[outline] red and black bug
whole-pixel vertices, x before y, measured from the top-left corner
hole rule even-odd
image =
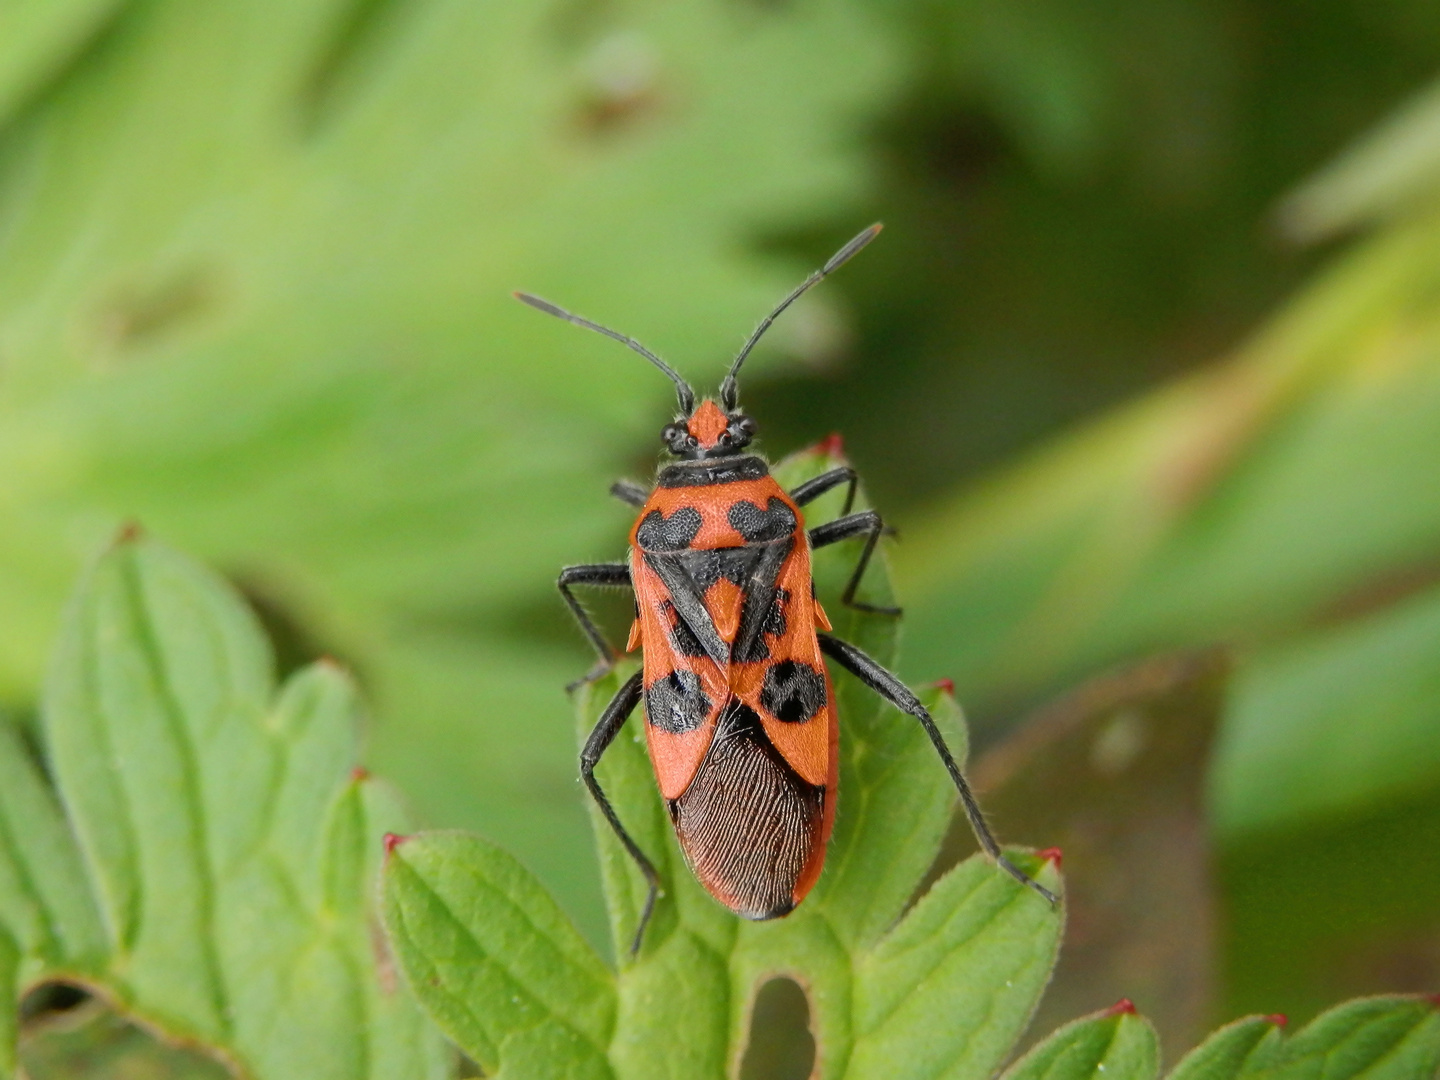
[[[746,451],[754,435],[754,422],[739,409],[737,372],[762,334],[793,301],[856,254],[881,231],[877,223],[854,238],[780,303],[749,337],[720,386],[719,401],[701,400],[678,373],[637,341],[525,293],[515,295],[533,307],[619,341],[648,359],[676,384],[679,412],[660,434],[674,460],[660,469],[653,491],[621,480],[611,493],[641,510],[630,534],[630,562],[565,567],[558,589],[601,658],[584,682],[609,671],[618,655],[571,591],[577,585],[634,588],[637,615],[626,651],[641,646],[644,665],[609,702],[581,753],[581,773],[599,807],[650,885],[633,948],[637,951],[661,884],[657,871],[624,827],[594,776],[595,765],[643,698],[649,754],[681,848],[698,880],[717,900],[742,917],[761,921],[786,915],[806,896],[820,874],[836,806],[838,723],[826,656],[922,724],[953,781],[979,843],[1001,867],[1053,903],[1057,898],[1004,858],[940,732],[922,704],[900,680],[857,648],[835,636],[813,592],[810,551],[854,536],[866,539],[840,601],[849,606],[896,617],[900,611],[857,602],[855,593],[885,526],[875,510],[851,511],[858,477],[848,465],[832,469],[787,492],[774,480],[763,457]],[[839,485],[848,485],[843,516],[807,531],[801,507]]]

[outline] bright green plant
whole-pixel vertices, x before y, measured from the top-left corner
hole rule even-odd
[[[41,982],[64,981],[83,987],[171,1039],[203,1047],[245,1077],[356,1080],[447,1076],[448,1054],[377,956],[367,908],[383,833],[405,824],[392,793],[356,768],[358,703],[351,680],[331,663],[314,664],[276,688],[267,642],[253,616],[215,576],[158,544],[126,535],[98,560],[69,609],[48,683],[39,731],[49,783],[14,725],[0,726],[0,1077],[14,1075],[17,1001]]]

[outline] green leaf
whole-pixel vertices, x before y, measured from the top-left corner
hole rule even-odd
[[[455,1042],[490,1074],[502,1068],[512,1076],[608,1077],[612,1074],[604,1055],[614,1031],[616,1006],[613,976],[540,885],[514,858],[474,837],[452,833],[429,833],[394,844],[382,872],[385,924],[398,959],[415,994]]]
[[[393,798],[354,767],[359,706],[348,677],[328,662],[300,671],[276,695],[268,647],[253,616],[215,576],[156,543],[125,535],[97,561],[72,604],[49,680],[43,717],[48,755],[66,817],[64,824],[11,732],[0,743],[0,774],[10,779],[0,802],[10,841],[0,860],[0,922],[18,928],[27,983],[76,977],[139,1021],[173,1039],[200,1044],[255,1078],[298,1076],[344,1080],[403,1075],[439,1077],[446,1069],[444,1048],[410,1001],[390,987],[374,950],[366,902],[382,831],[398,827]]]
[[[0,926],[0,1080],[9,1080],[15,1073],[17,1062],[17,1045],[18,1041],[20,972],[21,953],[18,946],[4,929]]]
[[[1440,750],[1433,735],[1440,720],[1440,589],[1429,589],[1367,616],[1305,634],[1255,655],[1234,684],[1229,709],[1229,729],[1217,748],[1216,820],[1225,835],[1236,840],[1265,831],[1274,833],[1314,820],[1336,819],[1388,800],[1401,800],[1431,791],[1440,772]]]
[[[1149,1080],[1159,1074],[1159,1044],[1153,1027],[1126,1002],[1113,1009],[1077,1020],[1059,1029],[1027,1053],[1003,1074],[1003,1080]]]
[[[856,965],[855,1010],[856,1043],[851,1068],[853,1075],[881,1077],[988,1077],[1004,1061],[1029,1019],[1056,960],[1059,944],[1055,913],[1032,901],[1032,894],[997,874],[989,861],[977,856],[961,864],[939,881],[892,932]],[[1053,886],[1056,876],[1037,860],[1024,860],[1023,865]]]
[[[1249,1064],[1244,1076],[1292,1080],[1360,1080],[1430,1080],[1440,1068],[1440,1009],[1434,999],[1415,996],[1392,996],[1360,999],[1348,1002],[1321,1015],[1290,1039],[1272,1047]]]
[[[1266,1060],[1282,1040],[1284,1017],[1252,1016],[1237,1020],[1217,1030],[1191,1051],[1167,1075],[1166,1080],[1231,1080],[1247,1073],[1251,1063]]]
[[[9,0],[0,11],[0,124],[9,121],[17,109],[46,81],[53,78],[64,65],[71,62],[88,37],[93,34],[122,7],[122,0]]]
[[[17,729],[10,725],[0,725],[0,923],[13,933],[24,953],[51,968],[85,971],[102,962],[105,946],[101,925],[73,836],[69,832],[52,790],[39,773]]]
[[[605,754],[597,775],[621,820],[658,869],[665,886],[637,957],[628,953],[646,896],[646,883],[598,810],[591,807],[620,971],[593,999],[614,1002],[611,1024],[594,1059],[572,1048],[546,1062],[509,1048],[485,1020],[516,1009],[513,985],[470,972],[531,972],[535,957],[574,937],[537,885],[510,860],[477,841],[426,835],[399,845],[384,875],[387,917],[401,966],[427,1008],[483,1067],[518,1077],[605,1069],[622,1078],[730,1076],[741,1060],[759,987],[777,974],[789,975],[806,988],[822,1077],[966,1077],[993,1074],[1023,1030],[1054,965],[1062,914],[980,856],[952,870],[907,912],[904,907],[933,859],[955,805],[955,790],[916,721],[885,707],[843,672],[835,674],[842,725],[840,805],[828,865],[813,896],[783,920],[744,923],[715,902],[694,879],[680,854],[646,752],[638,715]],[[889,659],[897,629],[892,617],[852,614],[836,598],[859,551],[856,544],[817,552],[817,588],[836,629]],[[579,736],[583,741],[604,705],[634,669],[628,661],[578,695]],[[964,739],[958,710],[949,694],[936,689],[923,694],[963,761]],[[776,466],[775,475],[788,487],[839,462],[820,452],[809,452]],[[889,596],[883,562],[874,561],[861,595],[884,602]],[[1055,890],[1060,886],[1054,865],[1017,852],[1011,856]],[[839,493],[807,508],[807,524],[817,524],[840,511]],[[515,895],[535,920],[514,930]],[[555,975],[578,988],[593,978]],[[507,883],[500,898],[492,881],[501,874]],[[527,987],[544,972],[515,979]]]

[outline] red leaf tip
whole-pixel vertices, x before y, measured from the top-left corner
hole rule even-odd
[[[817,444],[817,448],[820,453],[828,456],[838,458],[844,456],[844,447],[842,434],[833,431]]]
[[[1137,1014],[1137,1009],[1133,1002],[1127,998],[1122,998],[1106,1011],[1106,1015],[1116,1016],[1117,1015],[1129,1014],[1133,1015]]]
[[[1438,1008],[1440,1008],[1440,993],[1428,995],[1428,1000]]]
[[[1279,1028],[1285,1028],[1288,1024],[1288,1015],[1281,1013],[1267,1015],[1265,1018],[1268,1022]]]
[[[1058,870],[1061,868],[1063,859],[1063,852],[1061,848],[1057,847],[1049,847],[1036,853],[1037,857],[1046,862],[1053,862]]]
[[[403,835],[391,833],[386,833],[383,838],[384,848],[387,857],[400,844],[409,838]]]
[[[955,695],[955,685],[952,679],[943,678],[936,681],[934,685],[944,693],[952,697]]]
[[[371,778],[371,774],[369,770],[363,766],[356,766],[351,772],[350,777],[352,782],[359,783],[365,782]]]

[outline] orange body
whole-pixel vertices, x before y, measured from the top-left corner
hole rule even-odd
[[[833,820],[838,774],[838,731],[833,692],[815,632],[830,626],[812,592],[810,553],[801,512],[756,456],[715,459],[667,466],[632,530],[630,564],[639,612],[629,647],[643,646],[646,731],[650,755],[681,846],[697,878],[720,902],[742,916],[759,920],[784,915],[802,900],[819,876]]]

